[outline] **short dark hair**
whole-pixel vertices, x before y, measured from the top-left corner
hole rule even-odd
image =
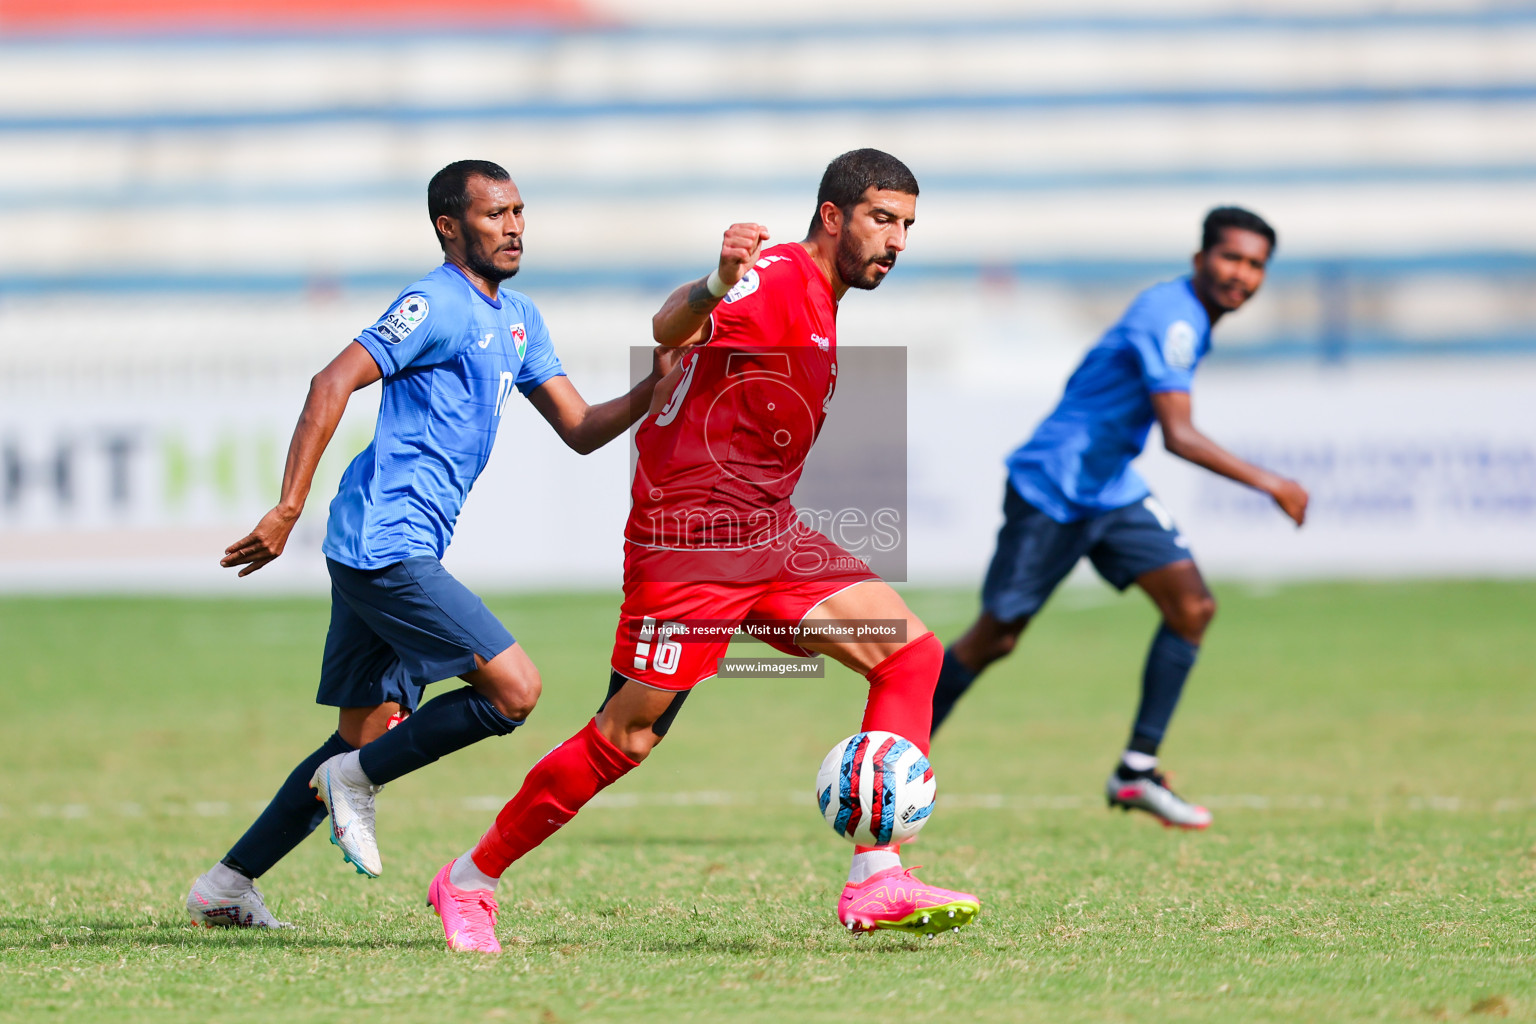
[[[846,214],[861,200],[868,189],[889,190],[917,196],[919,188],[916,178],[904,163],[890,154],[870,147],[841,154],[828,165],[821,179],[817,197],[817,208],[809,229],[814,232],[820,224],[820,211],[823,204],[830,201]]]
[[[1237,229],[1251,232],[1267,238],[1272,255],[1277,245],[1277,236],[1275,231],[1263,218],[1244,208],[1233,206],[1225,206],[1212,209],[1205,218],[1203,227],[1201,251],[1208,251],[1221,242],[1225,231],[1229,229]]]
[[[446,215],[461,221],[470,201],[467,192],[467,181],[474,176],[481,176],[496,182],[511,181],[510,174],[502,167],[494,162],[482,160],[460,160],[449,164],[434,175],[428,185],[428,205],[429,215],[440,245],[444,245],[444,240],[436,225],[439,216]]]

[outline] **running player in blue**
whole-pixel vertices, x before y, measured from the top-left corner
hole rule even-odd
[[[250,534],[228,547],[220,564],[247,576],[279,556],[306,502],[315,469],[354,391],[384,380],[374,440],[346,469],[331,507],[323,549],[332,583],[332,610],[316,702],[339,708],[338,730],[293,770],[262,814],[222,860],[195,881],[186,903],[194,925],[281,927],[253,883],[331,814],[331,839],[361,874],[376,876],[382,867],[374,837],[374,795],[382,785],[474,742],[515,730],[533,709],[541,692],[540,674],[523,648],[476,596],[440,564],[463,502],[489,458],[505,406],[521,392],[573,450],[588,454],[620,435],[645,414],[656,383],[676,361],[659,349],[651,375],[626,395],[598,405],[586,404],[564,373],[541,315],[529,297],[501,286],[520,269],[525,206],[507,171],[492,162],[460,160],[437,173],[428,185],[428,210],[446,262],[402,291],[382,316],[314,377],[288,453],[279,502]],[[457,676],[468,684],[418,707],[424,685]]]
[[[1068,382],[1061,400],[1028,441],[1009,456],[1003,527],[982,589],[982,612],[970,629],[947,649],[935,694],[933,725],[936,730],[983,669],[1012,652],[1029,620],[1083,555],[1118,590],[1137,583],[1151,598],[1163,616],[1144,666],[1141,700],[1127,749],[1105,785],[1109,806],[1145,810],[1172,827],[1205,828],[1211,813],[1173,794],[1157,768],[1159,747],[1216,606],[1182,536],[1130,463],[1141,453],[1154,420],[1160,425],[1168,452],[1271,496],[1282,512],[1301,526],[1309,498],[1303,486],[1237,458],[1192,425],[1190,390],[1195,370],[1210,348],[1211,329],[1221,317],[1240,308],[1260,288],[1277,239],[1274,230],[1255,213],[1227,206],[1209,212],[1190,276],[1152,286],[1139,294],[1119,321],[1091,348]]]

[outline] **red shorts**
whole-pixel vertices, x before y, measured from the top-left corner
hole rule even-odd
[[[782,636],[818,604],[852,585],[881,578],[860,561],[821,533],[801,530],[786,550],[758,552],[678,552],[626,543],[623,599],[611,665],[622,676],[659,689],[684,691],[717,674],[717,662],[741,627],[784,653],[807,658],[815,655]]]

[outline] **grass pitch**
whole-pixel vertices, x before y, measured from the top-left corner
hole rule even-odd
[[[935,742],[941,809],[909,855],[936,882],[976,891],[985,903],[975,926],[931,942],[889,934],[850,940],[832,916],[849,849],[820,823],[809,794],[821,755],[857,726],[863,687],[835,665],[825,680],[717,681],[702,686],[653,758],[510,872],[502,890],[502,957],[450,956],[423,893],[437,866],[473,842],[537,756],[582,725],[602,695],[616,600],[607,596],[520,597],[491,602],[543,668],[546,696],[530,725],[393,784],[379,799],[383,878],[358,878],[318,833],[261,881],[273,907],[298,927],[278,934],[191,930],[181,907],[190,880],[227,849],[292,765],[334,728],[333,713],[311,704],[327,609],[314,601],[22,600],[0,601],[0,1018],[94,1020],[532,1020],[1189,1020],[1536,1019],[1536,584],[1433,584],[1217,588],[1222,607],[1164,753],[1181,789],[1217,812],[1209,834],[1183,834],[1104,809],[1100,788],[1127,729],[1153,615],[1144,599],[1067,590],[1031,628],[1019,653],[986,676]],[[942,637],[952,637],[975,610],[969,592],[913,592],[909,600]]]

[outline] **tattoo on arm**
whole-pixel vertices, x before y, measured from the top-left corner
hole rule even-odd
[[[719,301],[709,290],[706,279],[700,279],[690,287],[687,297],[687,304],[690,311],[698,315],[707,315]]]

